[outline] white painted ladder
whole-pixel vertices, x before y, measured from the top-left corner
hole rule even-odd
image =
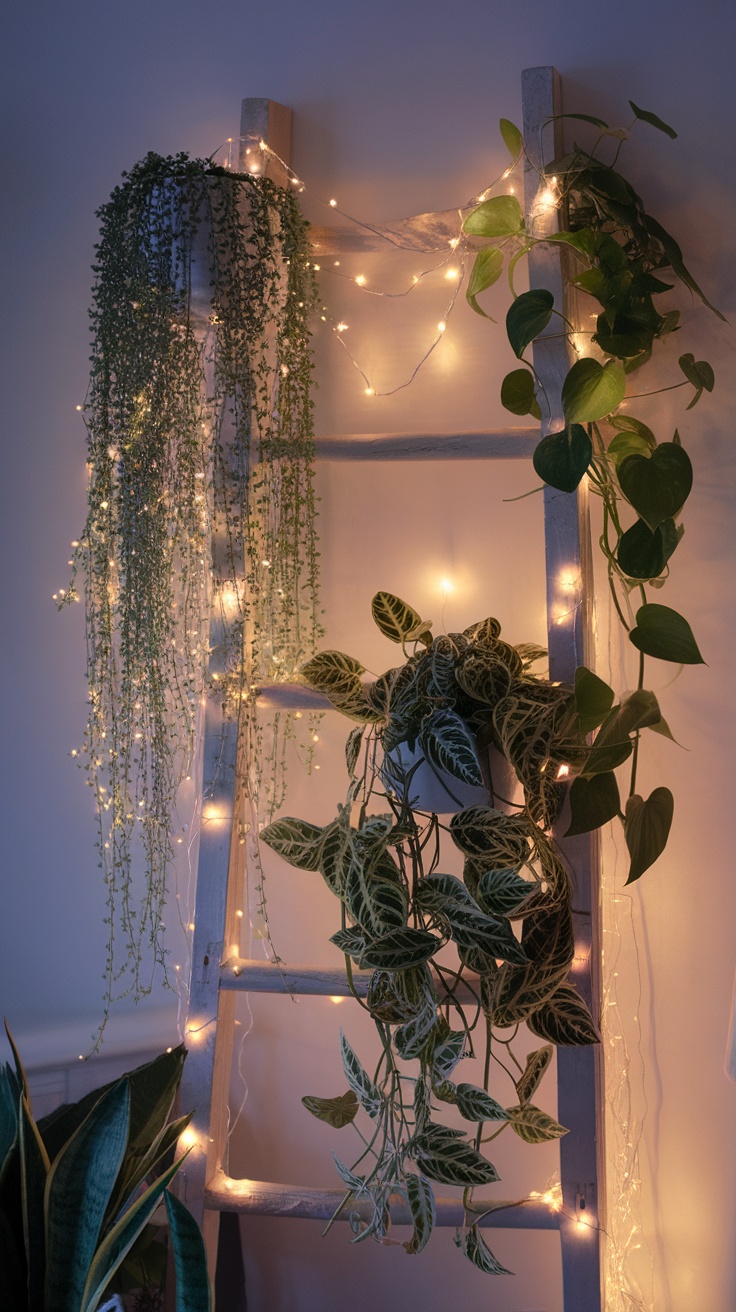
[[[236,991],[286,993],[282,971],[269,963],[228,956],[228,945],[237,942],[245,850],[231,821],[238,813],[237,726],[223,721],[220,700],[212,695],[206,709],[203,777],[207,806],[218,819],[201,827],[187,1032],[190,1050],[181,1086],[180,1107],[195,1110],[192,1124],[197,1144],[182,1171],[186,1200],[202,1225],[213,1279],[220,1212],[329,1219],[345,1193],[229,1178],[223,1169]],[[502,1210],[497,1200],[481,1224],[501,1228],[556,1229],[560,1232],[565,1312],[601,1312],[600,1239],[603,1200],[602,1065],[600,1048],[558,1048],[558,1117],[570,1132],[560,1140],[562,1210],[555,1212],[539,1200]],[[545,487],[544,507],[550,678],[572,682],[576,665],[590,663],[593,582],[586,480],[576,494],[564,494]],[[317,440],[317,460],[397,460],[496,459],[529,457],[541,435],[537,428],[510,428],[502,431],[451,435],[413,434],[332,436]],[[576,974],[576,985],[596,1015],[600,997],[600,940],[598,920],[598,848],[595,834],[558,841],[573,874],[576,957],[587,962]],[[537,192],[539,172],[559,151],[560,82],[555,69],[541,66],[522,73],[523,127],[526,153],[525,200],[528,221]],[[284,162],[290,159],[291,111],[269,100],[243,101],[240,167],[245,167],[245,139],[263,139]],[[534,346],[534,363],[555,412],[545,431],[561,427],[560,387],[571,362],[566,340],[556,332],[553,325]],[[289,989],[298,994],[345,996],[349,991],[344,972],[288,966]],[[530,254],[530,286],[547,288],[565,313],[559,246],[536,246]],[[324,698],[302,687],[281,684],[261,690],[262,707],[327,708]],[[562,571],[580,578],[580,602],[567,624],[556,623],[562,601],[569,609],[569,597],[559,592]],[[455,1226],[464,1220],[459,1201],[437,1199],[437,1224]],[[343,250],[329,229],[313,230],[314,247],[321,254]],[[445,215],[418,216],[408,224],[437,228]],[[394,1223],[411,1223],[407,1210],[391,1205]],[[365,991],[369,974],[355,972],[357,988]],[[575,1218],[583,1214],[591,1227],[581,1234]],[[446,220],[455,231],[458,211],[451,211]],[[552,209],[549,221],[556,225],[557,213]]]

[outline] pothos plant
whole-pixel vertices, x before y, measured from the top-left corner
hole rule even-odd
[[[305,226],[295,197],[264,177],[237,174],[205,160],[149,155],[128,173],[101,210],[92,311],[91,379],[83,413],[88,435],[88,518],[74,553],[72,584],[56,596],[59,606],[78,599],[77,574],[82,576],[86,617],[89,717],[82,755],[98,809],[100,861],[107,887],[106,1015],[113,997],[129,991],[137,998],[150,990],[157,966],[166,974],[164,925],[167,877],[171,863],[177,789],[191,767],[198,713],[205,687],[221,696],[226,716],[239,718],[245,803],[268,816],[283,800],[283,743],[293,731],[290,717],[276,717],[268,743],[256,718],[253,694],[257,680],[287,678],[315,648],[319,627],[309,326],[315,293]]]
[[[564,801],[568,763],[596,778],[638,731],[628,703],[613,706],[609,688],[587,668],[578,669],[574,686],[554,683],[533,670],[547,653],[533,644],[509,645],[491,617],[460,632],[432,636],[432,625],[398,597],[380,591],[373,600],[372,614],[382,634],[401,646],[404,662],[368,683],[361,662],[339,651],[321,651],[302,668],[302,677],[355,723],[345,746],[350,785],[334,821],[321,827],[297,818],[279,818],[263,830],[262,839],[290,864],[321,874],[340,902],[342,924],[331,940],[343,952],[351,990],[374,1019],[382,1049],[377,1068],[368,1073],[343,1033],[342,1061],[349,1090],[335,1097],[305,1097],[307,1110],[339,1129],[363,1113],[370,1119],[358,1158],[349,1165],[335,1158],[356,1239],[387,1240],[393,1198],[406,1200],[415,1224],[406,1252],[419,1253],[428,1240],[435,1217],[433,1183],[462,1186],[466,1223],[456,1242],[475,1265],[488,1273],[504,1272],[479,1230],[479,1220],[495,1204],[475,1201],[474,1189],[500,1179],[483,1147],[507,1130],[531,1145],[560,1137],[567,1130],[534,1103],[535,1093],[557,1045],[588,1045],[599,1039],[585,1000],[567,979],[575,952],[570,877],[550,838]],[[416,788],[419,768],[428,769],[444,783],[453,819],[424,809]],[[457,1081],[455,1070],[466,1055],[483,1060],[483,1085]],[[522,1022],[543,1043],[520,1060],[515,1039]],[[522,800],[506,797],[498,766],[505,762],[517,778]],[[445,872],[448,843],[462,858],[462,877]],[[463,806],[458,788],[485,789],[486,800]],[[354,967],[372,972],[364,1001],[355,986]],[[569,834],[589,828],[573,810]],[[439,1120],[443,1107],[459,1113],[453,1126]]]
[[[592,770],[590,757],[571,785],[571,802],[576,823],[589,829],[621,815],[631,859],[628,882],[637,879],[665,848],[675,806],[669,788],[657,787],[646,800],[636,791],[640,733],[645,726],[672,737],[654,694],[646,689],[646,656],[680,665],[703,662],[689,622],[677,611],[650,599],[649,590],[663,588],[684,530],[678,518],[692,488],[693,469],[678,430],[662,439],[630,410],[630,401],[678,388],[688,388],[688,411],[715,385],[712,365],[690,352],[679,354],[677,381],[649,389],[640,381],[657,346],[667,347],[681,327],[679,308],[658,303],[679,284],[722,319],[686,268],[678,242],[646,210],[643,201],[618,168],[619,155],[633,125],[643,121],[674,139],[676,132],[654,114],[629,101],[634,118],[627,129],[612,129],[601,119],[580,113],[559,116],[584,123],[597,134],[590,150],[577,144],[542,173],[529,226],[514,195],[491,196],[465,217],[464,233],[493,241],[477,253],[467,292],[469,303],[480,315],[486,315],[476,297],[499,279],[506,264],[513,299],[506,317],[507,340],[521,364],[502,380],[501,401],[512,414],[543,418],[553,430],[541,439],[534,454],[534,469],[546,485],[573,494],[584,478],[603,508],[599,542],[615,612],[638,655],[638,686],[616,715],[631,734],[606,759],[605,768]],[[566,299],[594,309],[595,329],[586,333],[570,321],[550,290],[538,286],[517,295],[513,280],[519,261],[543,243],[561,247]],[[555,427],[552,403],[527,353],[534,341],[550,331],[567,337],[573,361],[561,388],[562,426]],[[524,157],[523,138],[517,127],[504,118],[500,129],[515,163]],[[629,760],[631,766],[624,812],[614,769]]]

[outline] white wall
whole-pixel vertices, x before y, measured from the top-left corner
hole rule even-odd
[[[678,235],[707,294],[734,317],[733,16],[728,0],[550,4],[475,3],[272,3],[256,12],[231,0],[110,4],[43,2],[5,17],[3,100],[3,445],[2,808],[1,1001],[17,1033],[38,1052],[55,1028],[80,1050],[97,1021],[103,962],[102,914],[89,797],[67,751],[80,742],[85,717],[81,609],[56,615],[50,596],[65,579],[68,546],[84,514],[84,435],[75,410],[86,386],[88,296],[96,209],[124,169],[150,149],[207,154],[237,130],[242,95],[267,95],[295,108],[294,164],[316,192],[360,216],[386,219],[463,202],[499,170],[498,117],[519,118],[521,68],[553,62],[563,74],[567,107],[623,121],[627,97],[655,110],[681,130],[675,144],[646,129],[637,135],[628,166],[660,219]],[[636,940],[625,930],[620,974],[635,979],[638,950],[645,987],[640,1011],[646,1078],[644,1192],[658,1312],[726,1312],[735,1302],[734,1088],[722,1073],[734,970],[734,902],[731,842],[734,719],[732,695],[734,459],[731,431],[734,333],[695,307],[691,314],[717,375],[718,390],[680,423],[698,474],[666,599],[690,616],[709,666],[685,672],[663,695],[667,715],[687,755],[666,744],[648,754],[677,796],[677,814],[669,854],[633,894]],[[496,608],[514,641],[542,636],[539,528],[534,502],[500,503],[530,485],[528,472],[510,465],[499,475],[484,468],[404,470],[389,490],[378,473],[325,467],[320,476],[329,640],[386,662],[364,619],[374,588],[392,586],[437,613],[436,574],[450,570],[462,582],[452,603],[464,621]],[[249,1268],[254,1307],[271,1311],[337,1308],[412,1305],[411,1280],[431,1311],[486,1297],[500,1309],[559,1308],[555,1241],[503,1235],[502,1256],[525,1275],[489,1287],[461,1263],[444,1234],[424,1267],[373,1247],[348,1251],[342,1230],[322,1249],[299,1223],[260,1223],[250,1229]],[[389,402],[365,398],[333,339],[318,333],[320,432],[488,427],[501,420],[497,382],[509,366],[501,334],[460,306],[441,348],[416,384]],[[334,1040],[317,1022],[309,1048],[291,1004],[260,1004],[244,1057],[253,1093],[232,1154],[243,1170],[265,1162],[267,1091],[298,1057],[305,1071],[336,1070]],[[418,357],[446,293],[429,289],[406,303],[360,301],[325,284],[325,297],[350,322],[353,345],[380,378],[400,378]],[[329,1181],[328,1140],[284,1106],[277,1166],[293,1178],[288,1152]],[[326,743],[320,798],[295,774],[294,812],[328,812],[340,776]],[[304,958],[288,884],[273,879],[284,949]],[[176,1027],[160,994],[133,1021],[162,1041]],[[321,890],[293,894],[320,927],[334,914]],[[395,256],[373,264],[375,278],[397,278]],[[666,399],[653,408],[665,432],[677,409]],[[443,1253],[458,1285],[454,1295],[438,1274]]]

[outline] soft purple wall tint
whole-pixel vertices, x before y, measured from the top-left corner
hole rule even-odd
[[[258,7],[217,0],[207,5],[159,0],[112,5],[44,2],[5,15],[2,75],[3,427],[2,520],[2,877],[0,999],[20,1035],[57,1027],[89,1034],[98,1017],[103,961],[102,914],[88,792],[67,753],[81,739],[85,699],[81,608],[56,616],[50,594],[65,582],[68,543],[78,532],[84,512],[84,442],[75,406],[84,398],[88,350],[87,311],[96,209],[124,169],[150,149],[207,154],[238,129],[241,96],[271,96],[295,110],[294,165],[318,193],[365,217],[390,218],[461,203],[499,170],[498,117],[519,118],[521,68],[551,62],[563,75],[566,106],[623,121],[627,98],[655,110],[681,131],[676,143],[644,128],[629,150],[629,169],[662,221],[678,235],[707,294],[734,320],[734,18],[728,0],[543,3],[276,3]],[[736,902],[732,869],[734,568],[733,331],[694,307],[692,318],[717,375],[718,391],[680,424],[699,471],[667,600],[690,616],[708,663],[663,691],[668,717],[689,755],[663,744],[649,782],[672,785],[678,806],[671,856],[644,881],[633,902],[645,987],[643,1048],[648,1067],[644,1205],[651,1226],[657,1312],[724,1312],[734,1304],[734,1089],[722,1072],[730,1011]],[[416,561],[416,589],[434,586],[421,570],[428,548],[417,513],[428,495],[441,524],[432,537],[433,559],[467,574],[469,611],[481,581],[509,567],[532,586],[524,604],[503,601],[512,641],[537,638],[543,582],[537,532],[521,502],[519,537],[491,507],[528,485],[516,468],[488,492],[489,514],[472,498],[483,550],[473,555],[462,486],[454,477],[439,498],[434,475],[418,469],[403,496],[378,509],[379,480],[322,478],[328,628],[358,655],[369,641],[364,605],[395,561]],[[501,421],[496,385],[508,366],[500,335],[460,306],[441,349],[414,387],[379,406],[365,397],[333,340],[317,335],[320,431],[484,428]],[[357,1258],[366,1303],[356,1302],[349,1261],[331,1293],[323,1288],[328,1260],[301,1236],[280,1240],[265,1222],[253,1288],[267,1288],[280,1241],[301,1257],[281,1285],[278,1308],[369,1307],[385,1290],[372,1250]],[[413,311],[346,298],[344,313],[373,368],[402,375],[419,355],[443,294],[416,299]],[[535,1288],[465,1284],[463,1297],[507,1299],[497,1307],[557,1309],[556,1257],[541,1244]],[[288,1025],[263,1013],[244,1064],[269,1061],[285,1072],[293,1044]],[[434,1276],[425,1287],[428,1309],[453,1308],[459,1301]],[[647,411],[665,428],[682,418],[670,395]],[[237,1146],[245,1170],[248,1136],[267,1137],[267,1106],[263,1129],[250,1125]],[[371,565],[370,523],[389,545]],[[621,972],[636,973],[632,941],[623,943]],[[389,258],[374,265],[375,277],[395,276]],[[315,1296],[291,1292],[301,1273]],[[344,1237],[330,1249],[329,1263],[346,1250]],[[404,1284],[396,1287],[396,1305],[411,1300]],[[277,1308],[260,1292],[258,1307]],[[299,805],[312,805],[299,784]]]

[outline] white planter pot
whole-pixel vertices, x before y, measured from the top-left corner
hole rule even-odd
[[[415,767],[409,786],[409,802],[413,810],[449,814],[454,814],[473,805],[493,806],[504,812],[513,812],[517,809],[508,803],[520,802],[521,788],[514,769],[504,757],[493,748],[489,749],[483,768],[493,785],[493,794],[489,788],[469,785],[444,771],[432,769],[418,747],[412,752],[407,743],[402,743],[389,755],[389,766],[384,775],[384,781],[389,791],[396,793],[397,789],[393,786],[391,764],[396,764],[405,775]]]

